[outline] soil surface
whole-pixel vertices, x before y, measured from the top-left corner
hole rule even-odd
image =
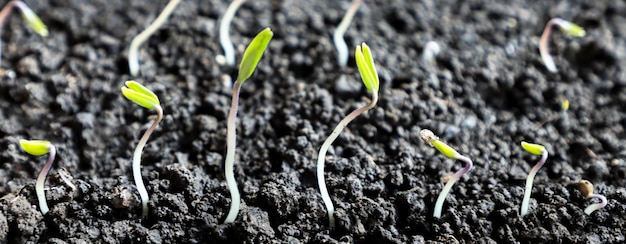
[[[626,49],[626,4],[622,1],[503,1],[473,0],[461,1],[365,0],[345,36],[351,53],[347,69],[339,69],[332,34],[351,1],[259,0],[245,2],[234,18],[230,33],[239,59],[252,37],[267,26],[276,33],[252,78],[242,86],[237,123],[236,177],[242,196],[242,208],[234,224],[223,224],[231,202],[224,175],[226,123],[232,91],[230,78],[238,69],[217,64],[215,57],[223,53],[218,40],[218,24],[230,1],[184,0],[165,24],[140,48],[141,76],[129,76],[127,59],[129,42],[155,19],[168,1],[79,0],[57,1],[27,1],[50,28],[50,35],[44,39],[26,27],[17,13],[10,17],[3,30],[0,81],[0,243],[477,243],[623,243],[626,239]],[[354,60],[354,47],[364,41],[372,48],[381,83],[379,104],[349,124],[333,145],[326,158],[326,182],[336,209],[337,228],[331,231],[316,180],[316,157],[321,144],[345,115],[370,101],[370,95],[361,83]],[[144,84],[159,96],[166,115],[143,152],[142,175],[150,195],[149,216],[142,220],[139,198],[131,173],[131,153],[155,114],[121,97],[120,88],[130,78]],[[443,141],[474,160],[474,168],[454,185],[439,220],[431,216],[445,177],[464,166],[462,162],[448,159],[419,139],[420,129],[432,129]],[[50,139],[58,149],[58,156],[45,185],[50,212],[41,215],[33,186],[46,157],[29,156],[18,147],[19,139]],[[549,45],[559,71],[551,74],[541,62],[537,43],[545,25],[553,17],[560,17],[585,27],[587,36],[573,39],[554,29]],[[538,158],[519,147],[522,140],[544,144],[551,155],[534,180],[529,215],[519,215],[526,177]],[[577,189],[578,180],[589,179],[608,200],[608,206],[587,216],[582,210],[597,200],[585,199]],[[436,41],[443,50],[432,65],[421,61],[422,49],[428,41]],[[571,104],[566,112],[560,108],[566,98]],[[69,177],[74,189],[61,178]]]

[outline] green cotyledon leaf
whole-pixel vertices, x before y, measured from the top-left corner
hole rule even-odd
[[[545,150],[545,148],[543,145],[531,143],[528,143],[524,141],[522,141],[521,144],[522,148],[528,152],[535,155],[542,155]]]
[[[128,99],[145,108],[152,110],[154,110],[156,106],[160,106],[160,102],[157,96],[150,90],[144,86],[140,84],[135,81],[130,80],[125,82],[125,85],[121,89],[122,94]]]
[[[362,43],[362,45],[357,45],[355,53],[355,57],[356,63],[364,84],[368,90],[373,93],[378,92],[379,88],[379,79],[374,62],[370,49],[366,44],[367,43]]]
[[[39,16],[34,13],[30,8],[26,7],[27,8],[20,8],[22,16],[24,20],[27,24],[30,27],[39,35],[44,37],[48,36],[49,33],[47,27],[39,17]]]
[[[250,77],[255,70],[262,56],[273,36],[273,33],[270,28],[266,28],[257,35],[251,42],[246,49],[243,56],[242,60],[240,64],[237,82],[242,83]]]
[[[37,156],[45,155],[45,154],[49,153],[49,148],[51,144],[51,142],[43,140],[27,140],[21,139],[19,142],[22,149],[26,152],[32,155]]]

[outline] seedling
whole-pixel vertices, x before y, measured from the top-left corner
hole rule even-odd
[[[220,24],[219,36],[221,45],[224,50],[224,56],[218,55],[220,56],[216,57],[217,61],[222,64],[224,63],[229,66],[235,66],[235,50],[230,38],[229,32],[231,23],[234,17],[236,12],[239,8],[246,0],[233,0],[227,9],[224,15]]]
[[[0,32],[1,34],[4,24],[10,15],[14,7],[17,7],[20,11],[24,20],[29,27],[35,31],[39,35],[43,37],[47,37],[49,33],[47,27],[41,20],[24,2],[20,1],[11,1],[7,3],[0,13]],[[0,61],[1,59],[1,39],[0,41]]]
[[[426,63],[431,65],[435,63],[435,58],[441,51],[441,49],[438,43],[434,41],[430,41],[428,42],[427,42],[423,49],[422,56],[422,61]]]
[[[560,18],[552,18],[546,25],[540,40],[539,48],[541,57],[547,69],[551,72],[556,73],[557,69],[553,59],[550,54],[548,49],[549,45],[549,39],[552,27],[556,24],[562,32],[570,36],[577,37],[581,37],[585,36],[586,32],[582,27],[575,24],[571,22],[564,20]]]
[[[327,209],[329,221],[329,228],[333,230],[335,225],[334,212],[334,207],[329,194],[325,183],[324,168],[325,156],[330,146],[348,124],[358,116],[372,108],[378,103],[379,80],[370,49],[364,42],[362,45],[357,45],[355,53],[355,57],[358,69],[360,73],[363,82],[368,91],[372,93],[372,97],[370,103],[362,107],[355,110],[346,116],[335,128],[330,135],[322,145],[319,152],[317,160],[317,177],[321,195]]]
[[[446,198],[455,182],[459,180],[462,176],[471,170],[473,166],[473,163],[471,159],[459,153],[455,150],[443,142],[431,131],[427,129],[420,130],[420,136],[422,140],[431,146],[435,148],[441,153],[445,156],[452,159],[462,161],[466,163],[465,167],[459,170],[452,176],[448,177],[447,182],[438,197],[436,202],[433,216],[436,218],[440,218],[441,216],[442,208]]]
[[[598,194],[594,194],[594,187],[592,183],[587,180],[580,180],[579,183],[579,190],[581,191],[582,195],[588,199],[593,198],[598,198],[601,202],[596,204],[592,204],[586,207],[584,211],[587,215],[591,215],[591,213],[599,209],[604,208],[607,204],[607,198],[602,195]]]
[[[154,22],[132,40],[129,48],[128,57],[129,69],[132,76],[138,76],[140,71],[138,57],[138,52],[139,46],[145,42],[151,35],[166,22],[168,17],[169,17],[181,0],[171,0],[166,6],[159,16],[156,18]]]
[[[264,52],[273,36],[273,33],[270,28],[266,28],[258,34],[251,42],[245,50],[239,69],[238,77],[233,89],[233,94],[231,102],[231,106],[227,121],[227,150],[225,162],[225,176],[231,196],[231,204],[229,212],[224,223],[233,223],[239,211],[241,200],[234,174],[234,167],[236,143],[236,118],[238,107],[239,94],[241,85],[250,77],[255,70]]]
[[[541,158],[531,170],[526,181],[525,190],[521,208],[521,216],[528,214],[529,204],[534,178],[536,174],[546,161],[548,156],[548,152],[543,145],[529,143],[522,141],[521,144],[522,148],[528,152],[535,155],[541,155]]]
[[[163,111],[158,98],[153,92],[144,86],[134,81],[126,81],[124,86],[121,89],[122,94],[128,99],[143,107],[157,112],[157,116],[154,122],[144,134],[137,145],[133,154],[132,163],[132,167],[134,180],[141,198],[142,208],[142,216],[143,218],[147,217],[148,211],[148,199],[149,201],[148,193],[145,187],[142,179],[140,166],[141,162],[141,156],[143,149],[146,144],[149,137],[154,131],[163,117]]]
[[[337,27],[333,35],[333,40],[338,52],[338,64],[340,68],[344,68],[347,66],[348,58],[348,47],[344,39],[344,35],[350,25],[355,14],[362,2],[362,0],[354,0],[340,23]]]
[[[39,140],[20,140],[19,142],[22,149],[26,152],[34,156],[41,156],[47,154],[49,155],[48,159],[42,170],[39,174],[35,186],[36,194],[38,199],[40,210],[44,215],[50,210],[47,204],[45,195],[44,186],[45,181],[54,161],[56,153],[56,148],[49,141]]]

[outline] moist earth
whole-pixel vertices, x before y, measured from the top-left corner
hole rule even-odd
[[[237,144],[235,174],[242,196],[242,208],[234,224],[223,224],[231,202],[224,176],[227,118],[236,68],[218,64],[215,57],[223,53],[218,40],[218,24],[230,1],[185,0],[179,5],[167,22],[140,49],[141,76],[130,76],[127,61],[129,42],[155,19],[168,1],[77,0],[27,2],[50,28],[50,36],[42,38],[26,27],[16,12],[7,21],[2,32],[0,95],[0,243],[475,243],[623,243],[626,238],[626,113],[626,3],[617,1],[364,0],[345,36],[351,53],[348,67],[340,69],[331,36],[351,1],[259,0],[245,2],[236,14],[230,32],[239,60],[250,39],[265,27],[271,27],[275,34],[253,77],[242,86],[237,121]],[[336,210],[337,227],[329,231],[326,211],[317,187],[315,162],[320,145],[344,116],[369,102],[370,95],[362,85],[353,58],[356,45],[365,41],[372,49],[381,84],[379,105],[351,122],[330,148],[326,161],[326,183]],[[120,87],[131,78],[149,87],[160,97],[166,116],[142,153],[142,175],[150,196],[149,217],[142,219],[138,193],[132,179],[131,155],[138,140],[152,122],[154,113],[130,102],[120,95]],[[420,129],[431,129],[444,141],[474,161],[474,168],[454,185],[439,219],[432,217],[434,204],[447,176],[464,166],[462,162],[449,160],[419,139]],[[40,214],[33,184],[46,158],[29,156],[18,147],[19,139],[48,139],[58,147],[58,156],[45,185],[50,212]],[[538,53],[539,38],[546,23],[556,16],[584,26],[588,35],[575,39],[553,29],[550,45],[559,72],[547,72]],[[519,216],[526,177],[538,158],[520,147],[522,140],[545,145],[551,156],[535,177],[529,215]],[[607,206],[587,216],[582,210],[592,202],[577,191],[578,180],[589,179],[608,200]],[[430,41],[438,42],[442,50],[432,65],[421,60],[424,45]],[[568,110],[560,108],[565,99],[571,104]],[[69,177],[72,187],[63,180],[62,175]]]

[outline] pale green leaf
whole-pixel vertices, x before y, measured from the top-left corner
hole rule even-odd
[[[242,83],[250,77],[255,70],[262,56],[273,36],[273,33],[270,28],[266,28],[257,35],[251,42],[246,49],[243,56],[242,60],[240,64],[238,77],[236,81]]]
[[[522,141],[521,144],[522,148],[528,152],[535,155],[542,155],[545,150],[545,148],[543,145],[531,143],[528,143],[524,141]]]
[[[148,89],[144,86],[132,80],[125,82],[125,86],[121,88],[122,94],[128,99],[143,107],[151,110],[155,109],[156,106],[160,106],[160,102],[158,98],[152,91]]]
[[[44,37],[48,36],[49,33],[47,27],[43,22],[30,8],[26,7],[25,8],[21,8],[22,17],[29,27],[33,29],[37,34]]]
[[[456,150],[444,143],[439,140],[434,140],[431,142],[433,147],[434,147],[440,152],[447,157],[453,159],[457,160],[460,154],[456,151]]]
[[[23,139],[19,141],[21,148],[26,152],[32,155],[37,156],[45,155],[45,154],[49,153],[49,149],[51,144],[51,142],[43,140],[25,140]]]
[[[378,92],[379,88],[379,79],[374,62],[370,49],[366,44],[367,43],[362,43],[362,45],[357,45],[355,53],[355,57],[357,66],[362,78],[364,84],[369,91],[373,93]]]

